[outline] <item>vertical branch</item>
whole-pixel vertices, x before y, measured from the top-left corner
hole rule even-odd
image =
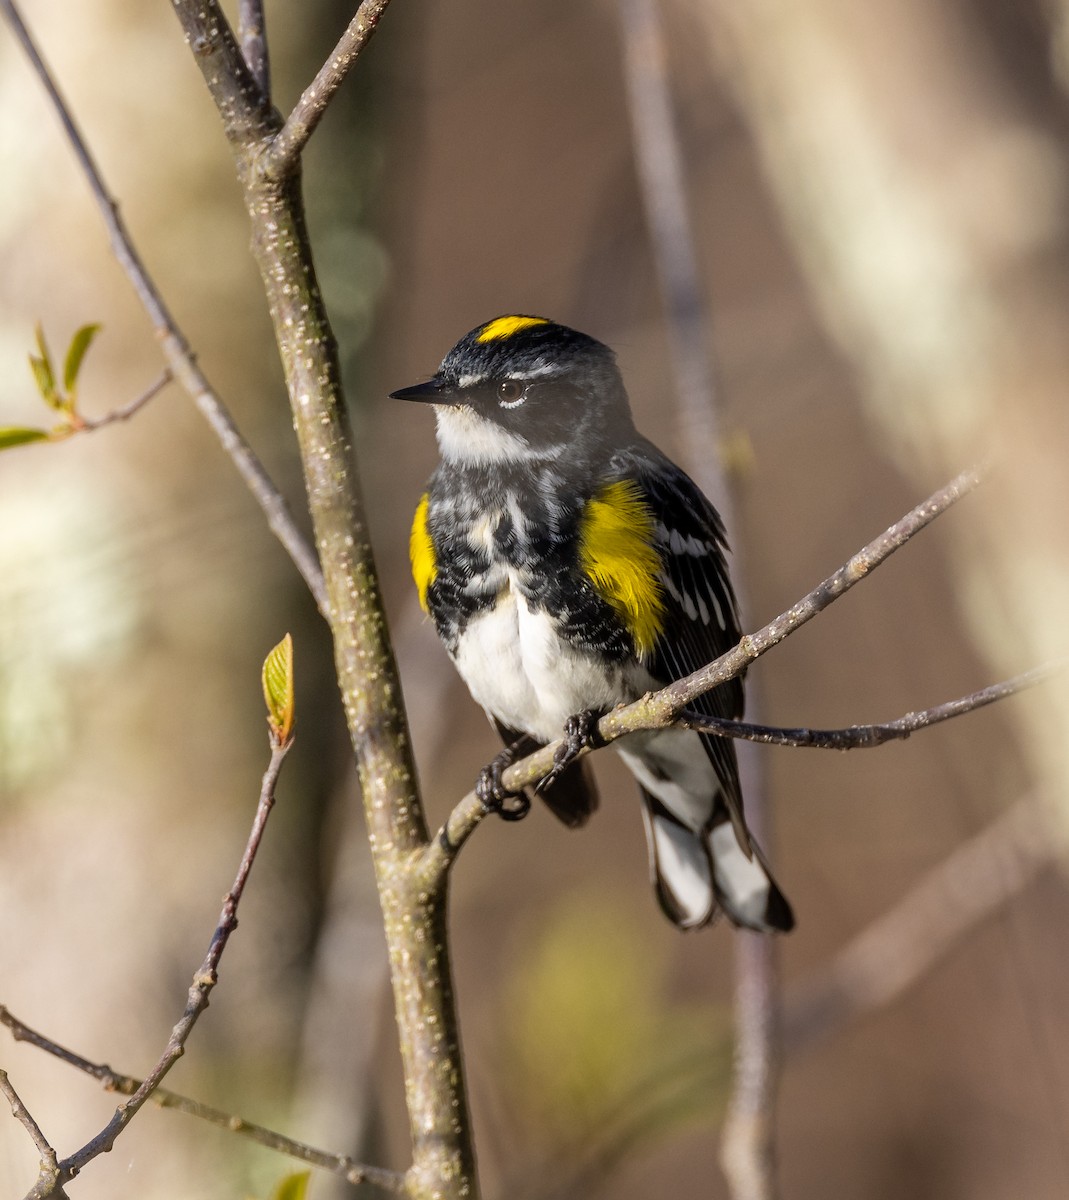
[[[627,86],[637,171],[667,321],[676,381],[681,444],[689,450],[683,465],[718,508],[728,529],[734,529],[731,494],[719,465],[719,441],[713,352],[706,329],[706,306],[686,196],[684,161],[673,111],[667,64],[667,46],[657,0],[619,0]],[[771,1200],[775,1193],[773,1112],[777,1088],[779,1003],[776,952],[771,938],[739,929],[735,933],[735,1078],[722,1135],[721,1159],[734,1200]],[[766,802],[763,773],[755,746],[745,744],[737,749],[749,823],[758,841],[764,841]]]
[[[231,119],[235,82],[247,69],[217,0],[172,0],[191,47],[204,48],[194,57],[223,117],[250,218],[254,254],[266,293],[297,431],[308,500],[327,589],[336,670],[359,773],[388,948],[413,1150],[407,1185],[413,1199],[477,1196],[473,1151],[447,945],[445,879],[429,890],[418,868],[429,838],[416,784],[399,680],[387,630],[352,447],[352,435],[341,387],[337,349],[315,275],[300,189],[299,152],[315,122],[286,123],[293,133],[283,154],[266,161],[277,146],[278,127],[272,115],[240,111]],[[351,24],[346,36],[349,53],[332,55],[330,95],[370,35]],[[219,64],[231,63],[229,77]],[[378,0],[375,19],[386,3]]]
[[[271,94],[270,63],[268,52],[266,27],[262,0],[239,0],[239,38],[244,59],[257,84],[264,104],[269,103]]]
[[[717,460],[719,454],[714,357],[707,331],[707,304],[699,269],[687,198],[683,155],[673,109],[668,73],[667,48],[657,0],[617,0],[623,39],[625,74],[635,163],[660,292],[665,312],[676,390],[681,446],[690,447],[688,470],[731,526],[731,499]]]
[[[342,394],[336,344],[325,313],[313,267],[297,179],[269,182],[251,173],[245,176],[246,196],[253,227],[253,249],[266,290],[293,407],[310,508],[327,585],[337,672],[364,799],[389,953],[413,1141],[413,1195],[474,1194],[474,1164],[448,958],[445,889],[428,894],[416,886],[410,868],[427,843],[427,831],[418,795],[399,681],[387,631],[352,449],[352,435]]]
[[[734,1080],[721,1135],[720,1159],[734,1200],[769,1200],[777,1194],[775,1167],[775,1103],[778,1090],[780,1005],[777,954],[771,937],[739,929],[735,933],[735,980],[734,1011],[735,1033]],[[753,808],[754,791],[747,792],[748,808]]]

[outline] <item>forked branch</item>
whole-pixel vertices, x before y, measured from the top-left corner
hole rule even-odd
[[[1065,664],[1060,662],[1041,666],[967,695],[924,710],[911,712],[886,723],[858,725],[836,729],[785,728],[724,719],[685,709],[680,712],[679,724],[686,728],[714,733],[721,736],[771,745],[838,750],[875,748],[890,741],[908,739],[913,733],[983,707],[1044,681]]]
[[[393,1194],[401,1194],[405,1191],[404,1174],[360,1163],[347,1156],[319,1149],[242,1118],[159,1086],[152,1094],[153,1104],[190,1115],[302,1162],[327,1171],[353,1185],[367,1183]],[[0,1024],[9,1030],[14,1040],[32,1045],[85,1073],[102,1084],[105,1090],[127,1096],[136,1094],[143,1081],[115,1071],[106,1064],[93,1062],[62,1046],[24,1023],[0,1005]],[[45,1153],[39,1141],[35,1138],[43,1158]],[[3,1090],[3,1073],[0,1071],[0,1090]]]
[[[265,122],[259,139],[245,140],[244,112],[232,124],[225,102],[232,92],[215,78],[216,59],[194,58],[218,104],[251,220],[252,247],[266,295],[287,384],[311,515],[327,590],[337,678],[357,764],[389,954],[413,1153],[406,1186],[420,1200],[475,1198],[478,1188],[447,945],[446,890],[425,891],[417,868],[428,839],[393,653],[387,630],[343,390],[337,345],[319,286],[309,240],[298,171],[282,157],[274,175],[266,165],[277,130]],[[237,44],[216,0],[172,0],[190,45],[220,42],[220,60],[233,58]],[[369,35],[352,24],[336,63],[328,65],[324,91],[331,95]],[[363,11],[364,17],[384,11],[381,3]],[[301,146],[308,133],[297,131],[293,145]]]
[[[183,1014],[173,1029],[165,1049],[154,1067],[129,1098],[119,1105],[108,1124],[92,1139],[72,1154],[57,1162],[42,1152],[39,1180],[27,1195],[26,1200],[42,1200],[63,1194],[63,1186],[76,1176],[90,1161],[112,1149],[116,1140],[182,1054],[195,1024],[208,1004],[209,996],[217,981],[219,964],[229,938],[237,924],[237,910],[272,808],[279,773],[292,741],[272,746],[271,759],[263,777],[257,810],[234,882],[224,901],[218,924],[203,962],[194,975]]]

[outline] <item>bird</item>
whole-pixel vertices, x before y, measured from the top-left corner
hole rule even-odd
[[[531,803],[504,791],[500,774],[516,757],[564,737],[594,745],[599,716],[695,671],[739,643],[737,602],[727,570],[725,530],[717,511],[687,474],[637,431],[615,353],[600,340],[541,316],[508,313],[465,333],[427,381],[389,393],[392,399],[429,403],[434,411],[440,460],[416,508],[410,538],[411,566],[418,597],[464,682],[506,744],[479,779],[478,794],[485,806],[513,819],[525,815]],[[763,932],[790,931],[795,919],[745,821],[733,741],[685,728],[629,733],[612,744],[639,785],[653,887],[663,912],[682,930],[704,927],[723,912],[735,926]],[[599,803],[586,759],[568,756],[537,792],[556,816],[572,827],[584,825]],[[736,677],[694,701],[693,710],[719,717],[739,718],[743,710],[743,684]]]

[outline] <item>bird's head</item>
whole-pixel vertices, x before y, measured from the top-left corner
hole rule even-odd
[[[466,334],[446,355],[435,375],[426,382],[390,393],[393,398],[428,402],[435,406],[439,447],[445,460],[470,466],[555,460],[591,451],[599,445],[619,444],[622,435],[633,428],[626,392],[612,350],[592,337],[538,316],[508,315],[493,319]]]

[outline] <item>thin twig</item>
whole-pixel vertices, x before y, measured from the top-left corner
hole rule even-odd
[[[124,1085],[125,1078],[116,1073],[106,1064],[96,1064],[65,1048],[31,1028],[14,1016],[6,1006],[0,1005],[0,1024],[9,1029],[15,1042],[25,1042],[50,1054],[105,1084],[107,1090],[112,1090],[125,1094],[133,1094],[137,1087],[127,1089]]]
[[[731,493],[720,465],[715,361],[708,329],[707,305],[687,196],[685,158],[673,104],[666,38],[658,0],[618,0],[634,157],[666,320],[676,387],[681,446],[688,448],[685,466],[717,507],[728,529],[733,529]],[[734,1008],[735,1042],[733,1084],[721,1139],[721,1159],[733,1200],[769,1200],[776,1192],[773,1117],[778,1079],[778,995],[777,948],[773,940],[742,929],[734,931]],[[762,841],[768,806],[762,763],[752,752],[739,754],[749,825]]]
[[[116,422],[129,420],[162,391],[173,379],[170,369],[165,368],[160,377],[150,387],[128,404],[98,418],[79,417],[76,426],[77,431],[94,431]]]
[[[894,740],[906,740],[915,732],[983,707],[1044,681],[1066,664],[1059,662],[1041,666],[959,698],[919,712],[912,712],[886,723],[862,725],[827,730],[768,726],[724,719],[685,709],[680,713],[679,724],[686,728],[764,744],[845,751],[853,749],[873,748]]]
[[[0,1069],[0,1091],[9,1102],[13,1116],[22,1124],[29,1134],[41,1158],[42,1170],[55,1171],[58,1165],[56,1152],[10,1082],[7,1071]]]
[[[80,1172],[88,1162],[112,1149],[116,1140],[183,1053],[185,1045],[196,1022],[208,1004],[210,994],[218,979],[218,966],[230,936],[237,925],[237,909],[260,844],[267,821],[274,803],[274,792],[283,762],[292,744],[291,740],[279,745],[272,745],[271,759],[263,777],[259,801],[245,849],[231,890],[225,897],[218,924],[203,962],[194,975],[183,1015],[174,1027],[160,1059],[127,1101],[118,1106],[111,1120],[95,1137],[59,1163],[56,1173],[47,1180],[42,1178],[27,1195],[26,1200],[38,1200],[56,1194],[56,1190]]]
[[[362,0],[354,16],[330,56],[297,102],[271,146],[263,155],[261,167],[269,177],[284,178],[294,170],[304,148],[338,89],[345,80],[360,54],[375,32],[390,0]]]
[[[267,43],[267,33],[262,0],[240,0],[239,9],[238,34],[244,59],[258,87],[264,105],[270,102],[271,91],[270,72],[270,62]]]
[[[1019,802],[960,847],[924,876],[898,904],[872,922],[824,967],[789,992],[784,1011],[784,1036],[788,1053],[805,1049],[871,1010],[887,1005],[925,974],[959,942],[961,937],[1019,893],[1036,874],[1065,850],[1061,838],[1040,801],[1033,797]]]
[[[753,634],[743,636],[738,645],[704,668],[637,701],[614,710],[601,719],[596,730],[603,744],[636,731],[665,728],[675,723],[680,713],[697,697],[736,676],[853,587],[980,482],[978,472],[971,469],[960,474],[868,544],[799,601]],[[487,814],[473,790],[456,805],[423,854],[422,871],[429,886],[448,871],[461,848]],[[517,792],[539,781],[552,769],[559,740],[517,762],[503,773],[502,782],[507,790]]]
[[[685,161],[672,103],[667,46],[657,0],[617,0],[636,171],[666,319],[681,427],[680,444],[690,448],[693,462],[715,465],[719,454],[714,358],[707,329],[707,308],[687,196]],[[701,473],[689,470],[730,527],[730,496],[721,470],[709,469]]]
[[[658,0],[618,0],[635,161],[665,313],[676,385],[681,446],[689,448],[684,464],[718,509],[728,529],[733,528],[731,494],[720,465],[714,357],[708,332],[707,306],[687,198],[685,159],[673,105],[666,38]],[[734,1002],[735,1044],[733,1085],[721,1138],[721,1158],[732,1196],[737,1200],[769,1200],[775,1193],[773,1113],[778,1082],[778,975],[774,940],[739,929],[734,934]],[[767,820],[767,800],[761,763],[752,752],[739,754],[749,824],[760,840]]]
[[[247,1138],[265,1147],[326,1170],[352,1184],[369,1183],[389,1192],[402,1194],[405,1186],[403,1173],[358,1163],[346,1155],[333,1154],[308,1145],[234,1115],[160,1087],[152,1094],[152,1101],[160,1107],[182,1112]],[[142,1085],[142,1080],[116,1072],[106,1064],[95,1063],[59,1045],[22,1022],[0,1005],[0,1023],[8,1028],[14,1040],[28,1043],[75,1067],[103,1084],[105,1090],[124,1095],[134,1095]]]
[[[152,323],[173,377],[185,389],[216,435],[264,513],[270,529],[283,545],[312,593],[322,614],[327,615],[329,604],[315,548],[307,542],[283,498],[198,365],[193,351],[163,300],[136,249],[120,213],[118,204],[111,196],[92,155],[13,1],[0,0],[1,9],[39,78],[55,110],[107,228],[112,251],[133,286]]]

